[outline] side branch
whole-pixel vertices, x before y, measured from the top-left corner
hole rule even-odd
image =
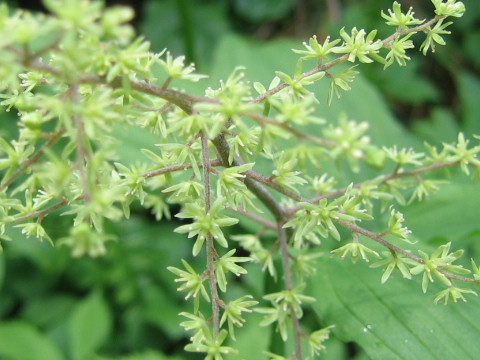
[[[333,219],[338,223],[347,228],[353,232],[363,235],[371,239],[393,251],[401,254],[408,258],[413,260],[418,263],[424,264],[425,262],[423,259],[399,247],[392,244],[379,235],[353,223],[338,219]]]
[[[282,194],[293,199],[294,200],[302,202],[307,200],[298,195],[294,192],[287,189],[276,183],[270,179],[262,175],[250,170],[247,171],[243,173],[246,177],[245,181],[249,178],[268,186],[273,189]]]
[[[179,171],[181,171],[192,168],[192,164],[183,164],[181,165],[176,165],[166,166],[163,168],[154,170],[141,174],[140,176],[144,178],[149,178],[161,175],[168,173]],[[209,167],[219,166],[223,164],[220,160],[216,159],[217,160],[213,160],[209,161]],[[203,164],[198,164],[199,168],[203,168]]]
[[[405,177],[415,177],[420,174],[444,168],[453,167],[459,165],[461,161],[453,161],[442,163],[438,162],[427,166],[403,172],[394,172],[390,174],[386,175],[380,180],[379,185],[387,183],[390,180]],[[308,200],[311,203],[315,203],[323,199],[327,199],[334,198],[341,196],[345,194],[349,187],[344,188],[321,195],[318,195]],[[287,210],[288,214],[293,214],[302,208],[299,204],[288,209]],[[370,180],[362,182],[353,185],[352,188],[358,189],[359,188]]]
[[[0,191],[4,190],[10,185],[25,171],[33,164],[37,162],[44,153],[44,149],[50,147],[57,141],[58,141],[65,132],[65,129],[61,129],[55,133],[50,137],[49,141],[44,144],[33,156],[28,159],[13,173],[11,177],[4,181],[0,186]]]
[[[130,80],[132,89],[164,99],[176,105],[186,112],[191,114],[195,103],[202,102],[218,103],[218,101],[210,98],[192,95],[178,91],[169,89],[144,81]],[[20,60],[26,68],[35,70],[58,77],[62,76],[61,71],[53,66],[44,63],[38,58],[33,58],[26,52],[12,46],[7,46],[6,49],[20,57]],[[112,82],[107,82],[106,76],[102,76],[93,74],[80,75],[77,80],[79,84],[103,84],[115,88],[123,88],[123,83],[122,79],[119,75]]]
[[[440,20],[446,18],[445,16],[437,16],[422,24],[415,27],[398,31],[397,31],[393,34],[383,40],[382,41],[382,42],[384,46],[386,45],[393,40],[394,40],[400,36],[405,35],[411,33],[422,31],[428,27],[434,24]]]
[[[46,215],[68,204],[69,200],[65,198],[58,203],[46,209],[34,212],[28,214],[14,219],[10,222],[12,224],[17,223],[31,219],[38,218],[42,218]]]
[[[386,240],[381,236],[377,234],[352,223],[338,219],[333,220],[351,231],[357,233],[361,234],[373,240],[394,252],[399,253],[412,260],[420,264],[425,264],[425,260],[403,249],[392,244]],[[446,277],[452,280],[456,280],[465,282],[469,283],[480,284],[480,280],[477,280],[453,274],[439,267],[437,270]]]
[[[398,38],[399,37],[410,33],[422,31],[428,27],[434,24],[440,20],[445,18],[445,16],[436,16],[425,23],[412,28],[397,31],[383,40],[381,40],[383,47],[388,47],[388,43]],[[349,54],[348,53],[338,57],[333,60],[322,65],[321,64],[317,66],[313,69],[302,74],[301,79],[303,79],[314,74],[325,71],[335,66],[348,61]],[[251,103],[259,103],[265,100],[269,97],[290,86],[286,83],[282,83],[251,100]]]

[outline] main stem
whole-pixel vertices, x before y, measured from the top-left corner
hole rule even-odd
[[[287,239],[286,231],[283,227],[283,222],[278,222],[278,232],[281,254],[282,264],[284,276],[284,280],[285,286],[286,291],[293,291],[293,286],[289,262],[289,257]],[[301,330],[300,327],[299,320],[296,315],[292,305],[289,306],[290,316],[293,327],[294,339],[295,355],[297,360],[302,360],[301,344],[300,339]]]
[[[211,233],[207,233],[207,268],[209,279],[211,296],[212,298],[212,310],[213,332],[214,341],[217,337],[219,332],[219,299],[217,286],[214,269],[214,263],[215,251],[213,239]],[[210,162],[208,146],[208,139],[205,134],[201,133],[202,156],[205,194],[205,212],[207,215],[210,210],[211,206],[210,181]]]
[[[286,229],[283,226],[287,218],[287,214],[284,209],[279,203],[262,184],[260,180],[251,178],[247,173],[244,182],[248,189],[270,210],[277,220],[277,229],[279,240],[281,253],[282,265],[284,275],[285,289],[290,292],[293,288],[293,284],[290,270],[287,237]],[[290,306],[290,315],[293,327],[295,352],[295,356],[297,360],[302,360],[301,344],[300,340],[301,332],[299,321],[294,311],[292,306]],[[229,167],[228,159],[230,148],[224,136],[219,134],[213,141],[213,142],[225,167]],[[235,159],[230,166],[236,166],[241,165],[241,159]],[[202,150],[203,148],[203,137],[202,139]]]

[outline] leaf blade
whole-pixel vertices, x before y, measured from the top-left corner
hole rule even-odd
[[[433,305],[431,296],[421,294],[417,281],[409,282],[399,278],[390,280],[387,284],[381,285],[379,280],[372,277],[372,270],[358,264],[354,266],[331,259],[322,258],[319,262],[321,268],[311,281],[316,284],[311,286],[309,295],[315,296],[320,300],[312,305],[318,315],[328,323],[337,325],[333,332],[343,340],[357,342],[367,353],[372,360],[382,359],[407,360],[476,359],[480,350],[480,344],[476,340],[480,334],[480,315],[476,309],[479,303],[478,299],[470,298],[468,303],[445,307]]]
[[[64,360],[65,358],[61,353],[50,341],[46,336],[41,333],[33,326],[27,323],[20,321],[13,321],[0,324],[0,358],[3,358],[3,356],[17,360]]]
[[[111,314],[104,300],[100,294],[96,292],[92,292],[87,298],[79,303],[74,309],[69,322],[70,352],[73,359],[78,360],[90,359],[92,356],[104,342],[110,333],[111,325]]]

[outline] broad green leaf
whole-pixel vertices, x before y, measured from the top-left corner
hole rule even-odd
[[[319,299],[311,305],[324,324],[334,325],[333,334],[346,342],[354,341],[365,350],[371,360],[476,360],[480,351],[480,313],[478,309],[480,302],[477,297],[470,296],[467,303],[459,303],[447,306],[433,304],[433,296],[430,292],[425,295],[421,292],[418,280],[409,281],[396,276],[384,285],[380,283],[380,272],[363,264],[352,265],[348,261],[343,262],[330,258],[324,257],[319,260],[317,274],[310,279],[309,294]]]
[[[325,342],[326,349],[320,356],[320,360],[344,360],[349,359],[348,351],[347,346],[337,338],[335,338],[332,333],[330,339]],[[356,358],[355,358],[355,360],[361,360]]]
[[[200,65],[208,63],[218,40],[218,34],[223,34],[230,31],[230,24],[227,19],[227,4],[223,2],[199,2],[195,0],[172,0],[162,1],[150,0],[145,2],[144,11],[140,25],[140,32],[151,42],[153,51],[160,51],[166,48],[176,56],[184,54],[188,61],[193,61]]]
[[[34,238],[26,238],[19,228],[11,227],[7,227],[6,234],[11,237],[13,241],[7,243],[6,246],[9,256],[20,258],[27,258],[33,262],[40,269],[47,272],[60,271],[64,270],[70,257],[68,252],[64,251],[59,247],[54,247],[47,241],[41,242]],[[60,229],[68,228],[69,224],[69,220],[65,217],[59,217],[55,215],[49,215],[42,223],[48,231],[53,230],[51,234],[51,238],[57,238],[59,232],[61,233]]]
[[[230,355],[229,359],[235,360],[250,359],[255,359],[262,360],[266,359],[265,355],[261,355],[263,351],[268,348],[270,340],[268,335],[270,332],[268,328],[258,326],[258,325],[262,319],[262,315],[254,313],[245,315],[246,321],[244,327],[235,329],[235,334],[236,340],[234,344],[235,348],[238,349],[238,353]]]
[[[478,190],[478,184],[472,184],[471,182],[461,183],[462,174],[449,184],[440,186],[440,191],[432,195],[425,201],[413,203],[407,207],[402,208],[406,221],[407,227],[411,229],[414,236],[420,240],[427,240],[437,237],[445,237],[453,241],[474,231],[480,229],[480,224],[478,220],[478,210],[480,202],[480,193]]]
[[[27,323],[19,321],[0,323],[0,358],[12,360],[64,360],[65,358],[61,353],[50,341],[50,340],[35,327]]]
[[[434,108],[431,113],[430,119],[426,120],[417,120],[412,125],[412,131],[418,136],[426,141],[430,144],[441,148],[442,143],[452,143],[457,141],[457,137],[460,130],[455,118],[451,111],[447,109],[438,107],[440,108]]]
[[[168,1],[160,2],[151,0],[145,2],[144,14],[142,22],[140,26],[140,30],[152,44],[152,49],[155,51],[161,51],[166,47],[176,55],[178,55],[185,52],[185,46],[183,41],[177,41],[183,38],[183,35],[181,31],[181,19],[174,1]],[[171,41],[168,37],[175,37],[176,42]],[[158,21],[160,16],[163,21]]]
[[[470,61],[478,68],[480,64],[480,59],[478,55],[478,45],[480,42],[480,31],[471,31],[474,30],[469,28],[465,33],[465,39],[462,45],[464,54],[466,58]],[[469,11],[466,13],[470,14],[472,7],[468,7]]]
[[[30,296],[24,306],[22,313],[22,319],[26,320],[40,327],[49,329],[59,325],[58,324],[64,323],[66,318],[70,315],[72,307],[77,303],[77,299],[73,296],[70,296],[57,292],[44,297],[38,296]],[[48,312],[44,310],[48,308]]]
[[[462,119],[463,130],[468,134],[480,134],[480,112],[478,104],[478,95],[480,92],[480,81],[473,74],[466,72],[461,72],[458,76],[458,87],[461,105]]]
[[[126,126],[119,126],[114,129],[115,137],[117,139],[118,143],[116,150],[123,164],[133,164],[140,161],[147,163],[151,162],[141,151],[140,149],[147,149],[152,151],[157,154],[159,154],[158,149],[153,145],[160,142],[160,137],[152,134],[148,130],[135,126]]]
[[[361,71],[364,70],[375,83],[380,91],[385,95],[402,103],[415,105],[419,105],[428,102],[439,102],[441,94],[430,79],[422,74],[421,66],[424,59],[412,53],[412,60],[408,62],[407,66],[400,67],[395,65],[383,70],[375,68],[380,65],[367,66],[363,66]],[[415,86],[411,86],[414,81]]]
[[[178,325],[180,317],[178,315],[184,308],[179,307],[177,303],[172,301],[172,296],[165,291],[166,290],[158,287],[150,286],[149,287],[145,287],[143,296],[145,300],[145,304],[143,308],[143,315],[148,323],[155,325],[162,329],[173,339],[181,339],[185,334],[184,330]]]
[[[77,360],[88,360],[92,358],[94,353],[103,345],[109,334],[111,329],[111,315],[106,303],[100,294],[96,292],[92,292],[88,297],[77,305],[73,310],[70,320],[69,328],[70,350],[72,359]]]

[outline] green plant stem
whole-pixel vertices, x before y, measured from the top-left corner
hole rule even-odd
[[[395,172],[391,174],[387,175],[382,179],[382,183],[384,183],[391,179],[404,177],[415,176],[419,174],[432,171],[443,168],[456,166],[460,164],[460,161],[453,161],[449,162],[439,162],[420,168],[419,168],[404,172]]]
[[[209,278],[210,288],[212,299],[212,310],[213,332],[213,339],[216,340],[219,332],[219,307],[220,299],[219,299],[214,267],[215,250],[214,245],[213,237],[210,232],[207,235],[207,267]],[[204,182],[205,200],[205,213],[208,214],[210,210],[211,206],[210,181],[210,163],[208,145],[208,138],[202,132],[201,137],[202,153]]]

